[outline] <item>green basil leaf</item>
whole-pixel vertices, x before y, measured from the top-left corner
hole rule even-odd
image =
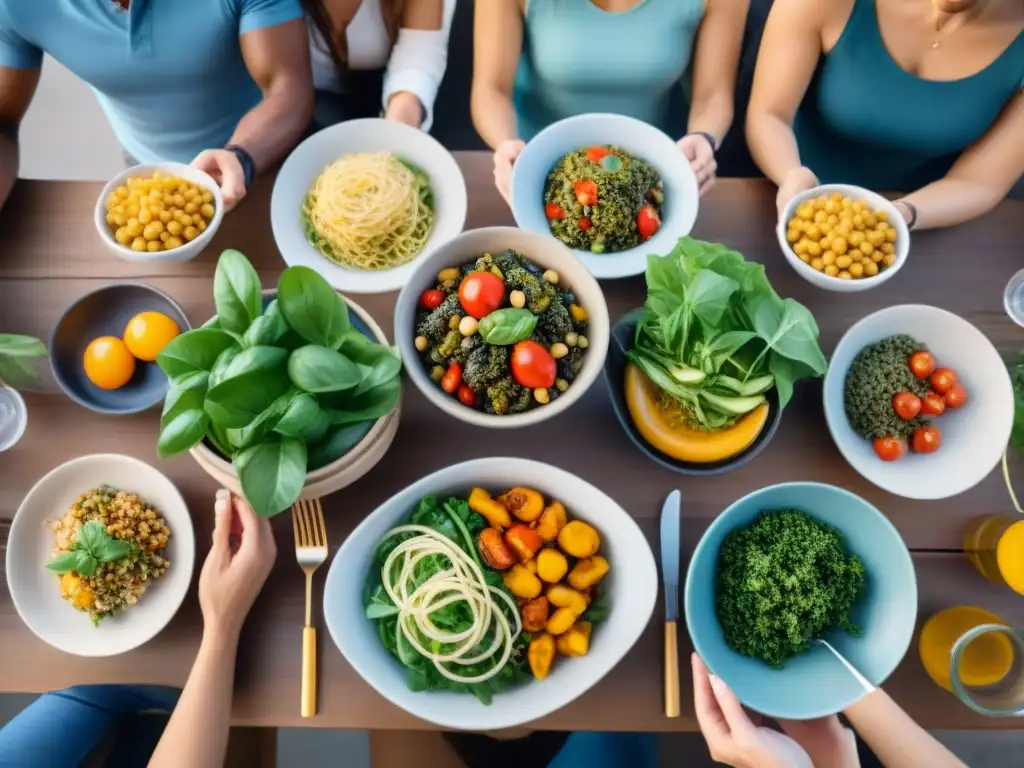
[[[399,376],[402,365],[400,356],[388,348],[383,348],[388,350],[388,354],[381,356],[376,364],[372,366],[359,365],[363,377],[353,394],[358,396],[379,386]]]
[[[229,334],[221,330],[212,328],[199,328],[180,334],[170,341],[157,356],[156,363],[167,376],[173,382],[200,371],[210,372],[222,352],[236,344],[235,339]]]
[[[358,396],[352,396],[348,393],[336,393],[326,398],[329,407],[324,409],[324,414],[330,423],[334,426],[367,420],[375,420],[390,413],[398,404],[401,393],[401,381],[399,377],[395,377]]]
[[[210,416],[201,408],[184,410],[177,413],[168,419],[162,418],[162,424],[157,444],[157,453],[162,458],[168,458],[185,452],[196,446],[206,437],[210,422]]]
[[[289,330],[279,308],[278,302],[275,298],[268,306],[261,316],[257,317],[247,329],[243,335],[243,345],[249,347],[263,345],[275,345]]]
[[[95,557],[109,537],[104,525],[96,520],[90,520],[81,527],[78,532],[77,541],[79,547]]]
[[[278,299],[281,312],[289,327],[312,344],[335,349],[339,347],[350,327],[348,308],[339,294],[316,272],[308,267],[294,266],[285,270],[278,283]]]
[[[309,446],[324,440],[331,426],[328,416],[324,411],[324,405],[318,401],[318,416],[299,437]]]
[[[262,306],[260,281],[258,274],[246,257],[240,251],[229,249],[222,252],[217,264],[214,277],[214,299],[220,326],[225,330],[242,335],[261,313]]]
[[[268,442],[255,445],[237,454],[234,458],[234,466],[238,473],[245,497],[259,516],[270,517],[284,511],[297,500],[304,484],[307,470],[307,453],[305,444],[300,440],[284,437],[278,442]]]
[[[505,308],[490,313],[480,320],[478,330],[482,339],[489,344],[505,346],[514,344],[527,338],[533,333],[537,323],[537,317],[528,308]]]
[[[36,338],[23,335],[0,333],[0,357],[18,357],[31,358],[46,357],[47,349],[44,343]]]
[[[16,356],[6,356],[0,353],[0,383],[5,384],[15,389],[27,389],[42,387],[42,380],[33,358]]]
[[[212,446],[222,457],[230,460],[233,455],[238,449],[231,441],[228,435],[228,430],[219,425],[211,419],[208,424],[206,437]]]
[[[133,554],[136,550],[134,545],[130,542],[119,539],[108,537],[104,544],[100,547],[97,553],[98,559],[102,562],[114,562]]]
[[[332,428],[326,438],[320,442],[309,446],[309,471],[313,471],[341,458],[354,448],[369,432],[375,422],[371,420],[347,424]]]
[[[228,366],[223,379],[207,392],[204,408],[213,420],[224,428],[241,428],[247,426],[279,397],[289,390],[291,386],[287,376],[287,350],[262,346],[249,348],[239,353]]]
[[[75,570],[80,575],[87,578],[94,574],[99,564],[99,559],[85,552],[79,552],[79,561]]]
[[[227,370],[231,363],[241,350],[240,346],[232,345],[224,350],[217,358],[211,369],[207,386],[212,387],[222,381]]]
[[[183,377],[176,382],[172,384],[165,399],[161,416],[161,428],[181,413],[188,410],[202,410],[206,392],[211,375],[203,370]]]
[[[272,432],[282,417],[286,412],[291,401],[302,394],[297,390],[289,387],[289,390],[279,397],[249,424],[243,428],[226,430],[228,440],[231,446],[237,451],[263,441],[266,436]]]
[[[287,407],[287,409],[274,428],[275,431],[286,436],[304,439],[304,435],[320,415],[320,409],[316,398],[310,394],[300,394],[291,400]]]
[[[64,573],[72,571],[77,571],[82,556],[86,554],[80,550],[71,550],[73,551],[64,552],[57,556],[50,562],[45,565],[46,568],[57,573]]]
[[[292,384],[302,390],[313,393],[330,392],[351,389],[359,385],[362,379],[362,375],[356,363],[333,349],[315,345],[307,345],[292,352],[288,360],[288,374]]]

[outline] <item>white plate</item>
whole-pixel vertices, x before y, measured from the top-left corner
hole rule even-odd
[[[843,456],[861,475],[888,492],[911,499],[942,499],[967,491],[987,476],[999,463],[1010,436],[1014,414],[1013,390],[1006,365],[989,340],[973,325],[951,312],[927,305],[900,305],[878,311],[857,322],[844,334],[831,357],[823,388],[826,420],[833,439]],[[969,395],[967,404],[933,419],[943,438],[939,450],[931,454],[907,453],[897,461],[886,463],[876,456],[871,441],[864,439],[850,428],[843,402],[845,380],[852,361],[864,347],[891,336],[905,334],[923,343],[936,358],[937,367],[953,368]]]
[[[616,114],[585,114],[558,121],[538,133],[527,145],[515,162],[511,185],[512,212],[518,227],[552,237],[544,211],[543,193],[547,176],[554,165],[566,154],[580,148],[596,145],[613,145],[646,162],[656,170],[663,181],[665,199],[661,214],[662,226],[654,236],[637,247],[616,253],[595,254],[581,250],[572,251],[597,279],[620,278],[645,273],[648,254],[666,255],[675,247],[679,239],[689,234],[696,220],[699,204],[698,185],[690,164],[673,140],[657,128],[636,119]]]
[[[287,158],[276,178],[271,201],[271,225],[278,249],[288,266],[302,265],[317,270],[334,288],[347,293],[381,293],[400,289],[421,258],[462,231],[467,213],[467,194],[463,175],[451,153],[429,134],[402,124],[380,119],[362,119],[343,122],[325,128],[302,142]],[[300,213],[301,204],[315,180],[326,167],[344,155],[388,151],[422,169],[429,177],[434,204],[435,222],[424,250],[410,262],[388,270],[362,270],[341,266],[330,261],[309,244],[304,233]]]
[[[572,474],[544,463],[516,458],[484,458],[450,466],[420,480],[396,494],[370,514],[345,541],[332,560],[324,591],[324,617],[332,638],[352,667],[389,702],[422,719],[449,728],[464,730],[495,730],[514,727],[543,717],[572,702],[598,682],[624,657],[646,628],[654,608],[658,590],[658,577],[654,557],[643,533],[629,514],[599,489]],[[607,618],[594,626],[589,653],[582,658],[558,658],[548,679],[532,681],[495,695],[488,707],[471,695],[448,692],[412,692],[407,687],[404,667],[385,649],[374,623],[365,617],[363,600],[364,586],[378,543],[387,531],[404,520],[423,496],[467,492],[476,485],[494,492],[516,486],[528,486],[564,503],[570,519],[580,519],[595,525],[601,536],[601,554],[609,560],[611,570],[605,581],[611,606]]]
[[[45,642],[69,654],[88,657],[111,656],[127,652],[147,642],[159,633],[176,613],[188,590],[193,570],[195,551],[194,533],[188,508],[177,489],[163,474],[140,460],[118,454],[96,454],[72,460],[49,472],[28,493],[18,510],[11,526],[7,548],[6,574],[15,608],[30,630]],[[58,576],[44,567],[52,558],[54,535],[48,524],[59,519],[81,494],[103,485],[135,493],[163,515],[172,534],[166,552],[171,565],[163,577],[154,581],[135,605],[93,627],[87,614],[76,609],[61,597]]]

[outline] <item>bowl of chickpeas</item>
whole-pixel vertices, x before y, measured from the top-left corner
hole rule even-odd
[[[223,218],[224,204],[219,187],[208,174],[185,164],[167,162],[134,166],[126,170],[110,181],[102,191],[95,208],[95,224],[103,242],[119,257],[131,261],[184,262],[196,257],[208,244]]]
[[[820,186],[798,195],[787,204],[777,226],[777,235],[784,254],[797,273],[807,281],[823,289],[842,292],[855,292],[873,288],[885,282],[901,269],[909,254],[910,238],[906,222],[892,203],[874,192],[855,186],[835,184]]]

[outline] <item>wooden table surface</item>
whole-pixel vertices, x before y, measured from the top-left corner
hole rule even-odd
[[[501,432],[476,429],[445,416],[407,385],[399,433],[387,456],[365,478],[324,501],[332,553],[365,515],[403,486],[440,467],[483,455],[525,456],[555,464],[596,484],[635,516],[654,545],[663,496],[676,487],[683,491],[683,557],[687,557],[710,521],[730,503],[749,491],[779,481],[814,480],[843,486],[876,504],[898,527],[915,557],[922,620],[941,608],[962,603],[981,605],[1024,627],[1024,599],[979,577],[961,552],[963,526],[972,515],[1012,509],[998,471],[966,494],[942,501],[914,502],[886,494],[860,477],[840,456],[824,426],[820,382],[800,384],[770,448],[753,462],[724,476],[685,479],[650,462],[631,444],[614,417],[604,383],[599,381],[571,411],[535,428]],[[274,284],[284,266],[273,241],[268,213],[273,178],[263,178],[225,222],[202,257],[187,264],[133,264],[113,258],[93,230],[92,211],[101,183],[20,181],[0,217],[0,330],[48,338],[61,312],[80,295],[113,281],[141,281],[166,291],[181,303],[195,325],[213,315],[212,278],[217,255],[225,248],[238,248],[254,262],[266,285]],[[953,311],[976,325],[1005,354],[1024,348],[1024,334],[1002,311],[1002,290],[1024,252],[1024,202],[1005,202],[983,219],[948,231],[915,233],[911,260],[899,275],[875,290],[849,295],[820,291],[799,278],[784,260],[775,238],[774,188],[762,181],[722,180],[703,202],[695,237],[725,243],[764,265],[778,293],[803,301],[816,316],[827,355],[850,324],[878,308],[901,303],[927,303]],[[300,641],[303,616],[303,577],[293,558],[290,520],[284,514],[273,521],[281,556],[243,632],[234,709],[235,724],[401,729],[430,727],[386,702],[359,677],[321,631],[319,717],[299,718]],[[0,520],[11,517],[29,488],[48,470],[70,459],[92,452],[123,452],[155,464],[178,485],[192,510],[197,536],[197,574],[211,529],[214,483],[188,455],[164,462],[156,457],[157,412],[117,418],[95,415],[60,395],[31,394],[27,433],[14,449],[0,455]],[[73,684],[127,682],[183,685],[199,643],[202,621],[193,590],[170,625],[143,649],[107,660],[84,660],[58,652],[35,638],[17,617],[7,589],[0,589],[0,692],[53,690]],[[695,729],[688,674],[683,675],[684,716],[673,721],[662,717],[661,601],[648,629],[620,665],[580,700],[536,724],[546,729],[654,731]],[[933,728],[1011,728],[1023,721],[987,719],[973,713],[926,678],[914,645],[886,687],[921,724]],[[489,155],[457,152],[470,192],[467,228],[511,224],[511,215],[492,187]],[[644,301],[643,278],[603,283],[613,319]],[[391,335],[395,294],[355,297]],[[691,646],[685,635],[680,644],[684,663]],[[326,567],[317,572],[317,594],[321,594]]]

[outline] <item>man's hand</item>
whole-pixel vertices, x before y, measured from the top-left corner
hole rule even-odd
[[[499,145],[493,155],[495,184],[499,192],[506,202],[511,206],[510,195],[510,188],[513,163],[526,146],[525,142],[517,139],[504,141]]]
[[[417,97],[410,92],[402,91],[394,94],[390,99],[385,115],[386,120],[401,123],[416,128],[420,128],[423,121],[424,113],[422,105]]]
[[[221,189],[226,211],[230,211],[246,195],[245,175],[241,163],[234,153],[223,149],[210,149],[202,152],[192,161],[191,165],[211,176]]]

